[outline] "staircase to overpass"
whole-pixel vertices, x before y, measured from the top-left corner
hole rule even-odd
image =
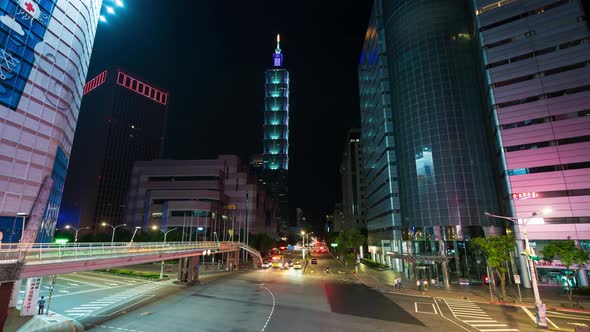
[[[261,254],[255,249],[244,243],[227,241],[200,241],[198,242],[179,242],[93,243],[57,244],[42,243],[4,244],[0,246],[0,283],[10,282],[24,278],[35,277],[117,267],[167,260],[204,256],[221,253],[234,253],[244,249],[257,263],[262,264]]]

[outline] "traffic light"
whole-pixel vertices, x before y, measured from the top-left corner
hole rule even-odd
[[[487,284],[489,284],[489,278],[486,274],[486,276],[484,276],[484,282]]]

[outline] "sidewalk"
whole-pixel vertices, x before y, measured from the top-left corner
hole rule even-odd
[[[393,286],[395,278],[400,274],[391,270],[379,271],[371,268],[363,264],[360,264],[359,271],[356,275],[359,280],[370,287],[390,292],[395,292],[410,295],[416,295],[432,297],[441,297],[468,300],[478,302],[491,303],[489,289],[487,285],[479,285],[463,286],[452,284],[448,289],[441,287],[432,287],[430,284],[426,291],[418,291],[416,288],[416,281],[407,279],[402,277],[402,289],[397,289]],[[590,297],[574,295],[573,298],[575,304],[576,300],[579,304],[578,309],[570,307],[567,294],[563,294],[561,287],[546,287],[540,286],[539,290],[541,298],[547,309],[552,309],[584,311],[590,311]],[[534,306],[534,295],[532,289],[527,289],[521,286],[522,303],[519,301],[518,290],[516,286],[510,285],[506,285],[506,292],[507,298],[504,302],[500,302],[495,294],[501,291],[499,285],[494,290],[494,299],[493,303],[509,305],[517,305]]]

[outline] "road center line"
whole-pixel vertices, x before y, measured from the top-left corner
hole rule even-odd
[[[264,286],[261,287],[265,289],[270,293],[270,294],[272,297],[272,308],[268,317],[262,329],[261,328],[261,332],[265,331],[266,328],[274,312],[276,303],[274,294],[266,287]]]

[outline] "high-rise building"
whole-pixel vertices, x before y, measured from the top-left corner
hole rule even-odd
[[[21,230],[25,221],[27,226],[23,238],[24,242],[50,242],[54,232],[79,111],[102,1],[98,0],[42,0],[32,1],[0,0],[0,38],[2,45],[0,60],[0,169],[0,230],[3,236],[2,242],[18,242],[21,238]]]
[[[388,247],[386,241],[368,246],[372,255],[379,251],[380,260],[417,277],[428,277],[440,273],[438,277],[448,280],[444,272],[451,272],[450,277],[478,278],[477,258],[464,241],[474,236],[482,236],[493,225],[493,231],[502,231],[502,222],[487,218],[483,212],[498,210],[497,193],[493,173],[492,158],[487,139],[481,87],[478,83],[477,48],[473,34],[474,26],[469,3],[455,0],[420,1],[394,0],[380,2],[376,0],[371,24],[368,29],[362,68],[360,74],[360,91],[364,94],[362,107],[368,115],[363,118],[363,132],[368,129],[365,167],[368,190],[367,194],[384,193],[368,203],[368,211],[382,204],[390,207],[380,214],[368,214],[368,223],[383,222],[379,227],[368,226],[370,232],[392,232],[391,238],[401,235]],[[411,255],[415,260],[391,262],[382,258],[386,251]],[[397,211],[394,166],[397,170],[397,182],[399,186],[399,224],[396,219]],[[395,160],[389,153],[386,163],[378,158],[395,147]],[[379,74],[380,66],[387,68],[388,77]],[[385,132],[375,130],[374,126],[384,126]],[[439,262],[449,262],[448,266],[440,266]],[[382,187],[390,187],[384,192],[380,191]],[[382,147],[387,140],[389,148]],[[380,107],[384,115],[377,114]]]
[[[74,224],[94,228],[98,223],[105,222],[115,225],[123,222],[126,206],[126,197],[133,164],[137,160],[149,160],[161,157],[168,111],[168,93],[156,88],[144,81],[139,80],[119,70],[104,70],[84,86],[84,95],[79,122],[72,151],[71,168],[66,180],[63,202],[59,217],[59,225]]]
[[[399,195],[399,181],[397,173],[397,159],[395,153],[393,119],[391,104],[391,92],[387,53],[383,28],[383,9],[381,0],[375,0],[372,10],[359,65],[359,87],[362,133],[361,137],[363,156],[363,165],[364,185],[362,190],[365,198],[368,239],[368,243],[380,260],[384,259],[383,254],[388,250],[400,251],[400,245],[402,230]]]
[[[273,68],[269,69],[265,71],[265,93],[263,165],[265,182],[274,198],[278,201],[279,207],[279,224],[285,229],[288,225],[289,214],[288,199],[289,126],[289,72],[284,67],[284,59],[280,45],[280,38],[277,34],[277,44],[273,58]]]
[[[365,207],[364,190],[363,163],[361,137],[361,132],[359,128],[349,129],[346,136],[340,169],[342,193],[342,203],[345,222],[345,226],[360,229],[366,228]]]
[[[233,155],[220,155],[217,159],[205,160],[165,160],[137,161],[134,166],[130,182],[125,222],[130,227],[140,226],[146,229],[155,224],[163,229],[177,227],[185,229],[187,240],[189,233],[204,239],[214,239],[214,230],[222,241],[233,234],[236,241],[247,232],[252,233],[263,233],[275,237],[277,229],[275,214],[277,210],[275,203],[259,181],[248,172],[248,168],[243,165],[238,157]],[[197,233],[198,227],[202,227],[201,233]],[[232,228],[236,232],[228,232]],[[242,234],[237,234],[240,229]]]
[[[590,248],[590,36],[588,4],[577,0],[554,0],[550,1],[524,0],[482,1],[476,0],[474,4],[474,14],[480,47],[488,107],[487,114],[492,123],[495,141],[494,154],[498,155],[497,171],[503,192],[501,214],[529,221],[527,228],[528,236],[538,252],[552,240],[573,239],[586,249]],[[538,263],[539,283],[544,284],[562,284],[565,271],[559,267],[560,262]],[[588,287],[588,269],[579,269],[578,281]],[[514,227],[520,252],[523,250],[522,227]],[[529,283],[528,271],[523,258],[521,262],[525,286]],[[546,208],[552,212],[542,213]]]

